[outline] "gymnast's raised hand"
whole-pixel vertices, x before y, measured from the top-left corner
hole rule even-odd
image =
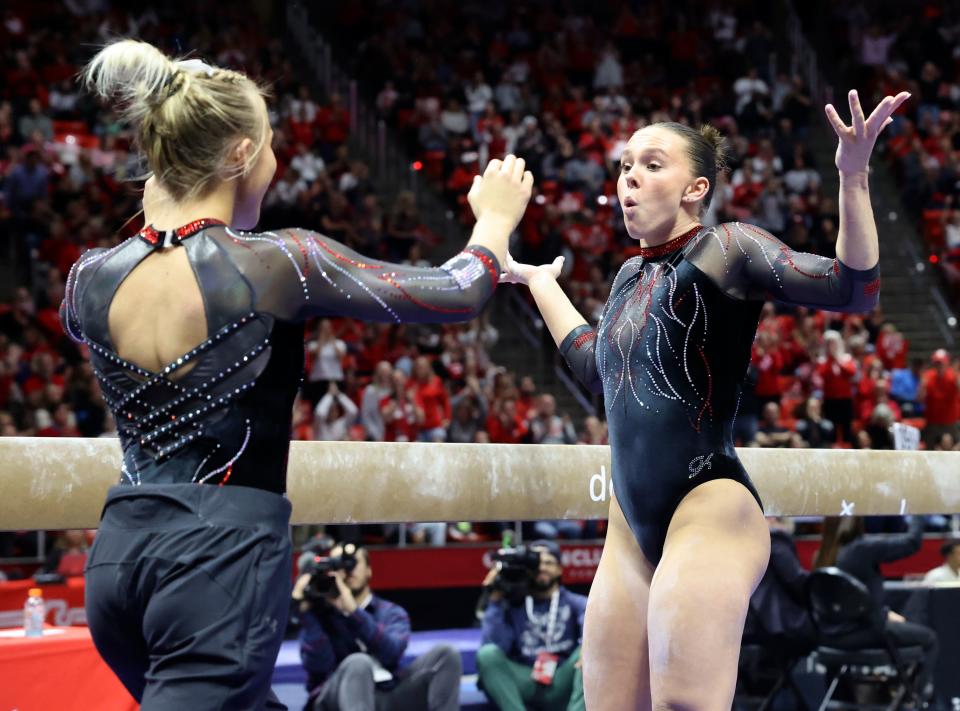
[[[829,122],[839,139],[835,160],[835,165],[841,174],[854,175],[866,172],[872,151],[880,132],[893,121],[892,115],[911,95],[907,92],[901,92],[895,96],[886,96],[877,106],[868,118],[864,117],[857,90],[849,90],[848,99],[852,119],[850,127],[845,124],[832,104],[825,105],[825,113]]]

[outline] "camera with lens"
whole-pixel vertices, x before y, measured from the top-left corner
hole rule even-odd
[[[357,548],[353,543],[348,543],[343,546],[341,555],[331,556],[316,555],[311,559],[307,560],[303,566],[301,572],[310,576],[309,582],[304,590],[304,599],[314,603],[329,600],[337,597],[337,586],[330,572],[343,571],[348,575],[357,565]]]
[[[493,559],[500,564],[500,570],[493,583],[493,588],[501,592],[506,599],[513,605],[519,605],[529,592],[531,582],[536,576],[540,567],[540,550],[521,545],[511,548],[501,548],[493,555]]]

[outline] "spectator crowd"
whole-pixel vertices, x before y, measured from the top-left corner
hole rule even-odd
[[[616,165],[632,132],[654,121],[712,122],[729,137],[730,159],[704,224],[738,220],[764,227],[796,249],[833,256],[839,220],[836,199],[821,190],[822,175],[805,145],[817,112],[803,80],[783,70],[789,63],[760,7],[746,10],[720,0],[701,10],[659,0],[637,14],[625,3],[608,3],[587,12],[546,3],[438,2],[438,12],[420,14],[387,0],[358,0],[340,5],[316,26],[337,29],[329,35],[374,103],[463,221],[471,221],[465,193],[485,162],[514,151],[538,178],[535,195],[519,230],[518,257],[539,263],[566,254],[565,287],[589,320],[596,321],[618,266],[638,250],[627,237],[615,193]],[[96,45],[118,35],[135,35],[173,53],[187,47],[220,65],[240,69],[269,83],[278,172],[265,201],[262,225],[312,227],[368,255],[416,264],[438,239],[422,223],[413,193],[401,191],[387,201],[348,144],[351,116],[342,96],[333,91],[322,97],[300,80],[293,51],[280,40],[282,18],[253,16],[238,8],[192,7],[189,26],[173,7],[122,12],[103,2],[68,2],[58,14],[45,3],[10,3],[0,25],[5,74],[0,94],[0,228],[18,276],[13,298],[0,307],[0,435],[104,437],[115,430],[85,355],[61,332],[57,316],[66,272],[84,249],[115,244],[141,229],[134,179],[141,172],[129,128],[83,94],[73,79]],[[436,327],[321,320],[308,326],[305,384],[293,412],[296,439],[533,443],[606,443],[605,424],[596,415],[577,422],[530,378],[496,365],[498,331],[486,317],[470,324]],[[739,444],[770,447],[890,447],[894,421],[920,427],[928,448],[956,449],[960,416],[960,362],[947,351],[919,355],[879,310],[862,317],[765,305],[737,420]],[[960,215],[955,170],[959,150],[954,25],[939,23],[943,15],[906,20],[894,29],[888,51],[911,47],[898,76],[895,62],[866,62],[884,93],[901,88],[907,74],[920,83],[921,99],[901,117],[885,150],[918,195],[904,195],[921,212],[937,208],[945,249],[960,249]],[[499,532],[443,524],[415,531],[415,540],[474,539]],[[870,29],[859,39],[862,57],[881,50],[883,31]],[[16,553],[23,540],[6,537],[0,555]],[[552,532],[576,537],[585,529],[553,526]],[[379,529],[367,538],[380,543],[390,531]]]

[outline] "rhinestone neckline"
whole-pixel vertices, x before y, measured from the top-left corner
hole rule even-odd
[[[139,232],[138,236],[152,246],[168,243],[173,246],[209,227],[227,225],[223,221],[213,218],[203,218],[174,229],[161,231],[156,229],[153,225],[147,225]]]
[[[702,229],[702,225],[697,224],[687,232],[665,243],[650,247],[640,247],[640,256],[645,260],[655,259],[671,253],[684,246]]]

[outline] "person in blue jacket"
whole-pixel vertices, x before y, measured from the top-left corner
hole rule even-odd
[[[461,664],[459,653],[449,645],[438,645],[401,670],[399,665],[410,638],[411,626],[408,613],[400,606],[374,595],[369,587],[372,573],[366,548],[355,548],[355,566],[352,570],[331,572],[334,583],[330,597],[317,601],[305,600],[304,593],[310,581],[310,574],[301,574],[294,588],[293,596],[299,603],[301,612],[300,651],[302,663],[308,673],[307,686],[309,694],[304,711],[382,711],[416,709],[435,711],[456,711],[459,707],[459,691]],[[339,545],[329,552],[332,557],[343,556],[344,546]]]
[[[561,550],[555,542],[540,540],[529,547],[540,552],[540,567],[521,606],[510,605],[497,590],[490,592],[482,622],[482,644],[477,655],[479,683],[489,698],[503,711],[524,711],[527,707],[550,711],[584,711],[584,701],[580,654],[586,597],[573,593],[562,586]],[[493,570],[484,585],[492,585]]]

